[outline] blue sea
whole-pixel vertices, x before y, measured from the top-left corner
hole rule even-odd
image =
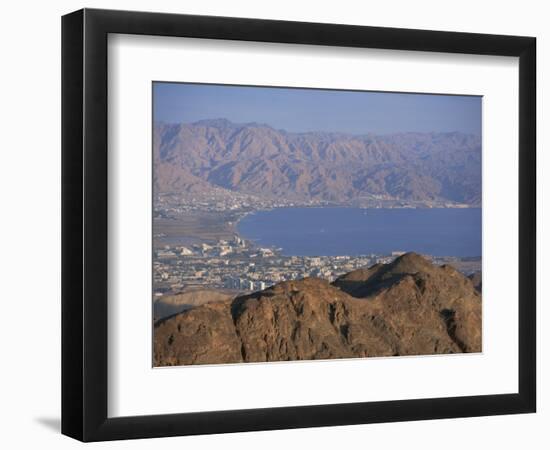
[[[280,248],[285,256],[329,256],[346,255],[353,256],[371,254],[389,254],[394,251],[410,251],[437,256],[480,257],[482,245],[481,240],[481,208],[413,209],[370,209],[324,207],[320,208],[281,208],[249,214],[238,223],[238,232],[245,238],[253,241],[259,246]]]

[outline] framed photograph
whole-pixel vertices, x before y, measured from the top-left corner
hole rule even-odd
[[[86,9],[64,16],[62,22],[62,273],[62,433],[83,441],[94,441],[536,412],[536,179],[536,39],[525,37]]]

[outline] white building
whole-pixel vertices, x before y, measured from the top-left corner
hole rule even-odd
[[[255,289],[258,290],[262,290],[266,289],[266,283],[263,281],[257,281],[255,284]]]

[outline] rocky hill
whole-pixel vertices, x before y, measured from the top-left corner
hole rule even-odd
[[[481,271],[477,271],[467,277],[472,281],[472,283],[478,292],[479,290],[480,294],[482,290],[482,276]]]
[[[192,289],[176,294],[170,295],[166,295],[158,299],[153,302],[153,318],[155,321],[204,304],[232,299],[236,296],[235,292],[215,290],[213,289]]]
[[[423,201],[430,200],[444,200],[479,205],[481,198],[481,142],[479,137],[456,132],[448,133],[404,133],[389,135],[357,135],[318,132],[290,133],[260,124],[235,124],[223,119],[202,121],[191,124],[156,124],[154,128],[154,184],[157,192],[203,191],[213,186],[270,197],[283,196],[288,199],[342,201],[348,201],[367,196],[389,196],[396,199]]]
[[[472,352],[481,352],[481,297],[470,280],[450,266],[436,266],[417,254],[407,253],[389,264],[354,271],[341,277],[331,284],[324,280],[313,278],[281,283],[265,290],[231,300],[211,303],[194,308],[157,323],[154,329],[154,366],[300,360]]]

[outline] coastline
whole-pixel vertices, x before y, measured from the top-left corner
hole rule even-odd
[[[369,207],[362,207],[349,204],[338,203],[326,204],[298,204],[256,208],[240,211],[225,211],[197,210],[190,211],[172,218],[153,218],[153,246],[155,250],[167,246],[179,245],[184,246],[205,243],[210,244],[224,240],[239,238],[244,240],[255,246],[259,246],[259,238],[249,234],[242,230],[243,221],[249,218],[274,211],[289,211],[334,209],[351,211],[360,210],[366,215],[383,211],[427,211],[450,210],[481,210],[480,206],[473,205],[448,207],[406,207],[394,206],[390,208]],[[284,250],[285,245],[277,245],[266,243],[261,247],[268,247],[274,250]],[[392,248],[385,252],[381,252],[389,254],[393,251],[402,251],[402,248]],[[467,255],[475,258],[480,255]],[[409,249],[418,251],[417,247]],[[290,254],[284,256],[294,256]]]
[[[424,216],[424,222],[431,223],[436,211],[448,211],[453,216],[462,216],[469,213],[447,208],[416,209],[398,208],[374,208],[370,211],[347,205],[329,207],[287,207],[252,209],[236,212],[194,211],[186,215],[187,222],[176,219],[166,219],[172,226],[172,236],[157,238],[153,262],[154,284],[154,297],[178,293],[189,288],[235,289],[245,292],[260,290],[280,281],[300,279],[313,276],[331,280],[344,273],[378,263],[387,263],[403,253],[414,252],[423,255],[437,264],[450,264],[466,275],[481,269],[481,255],[467,254],[457,254],[452,251],[434,252],[421,247],[415,239],[414,232],[401,233],[404,241],[398,243],[383,234],[385,229],[394,225],[401,226],[408,223],[402,219],[396,220],[394,216]],[[284,242],[262,242],[242,228],[243,221],[269,213],[284,214],[290,212],[305,212],[306,219],[288,218],[271,225],[277,230],[295,230],[297,224],[302,226],[291,240],[313,244],[312,251],[290,250]],[[345,226],[346,216],[350,214],[358,217],[359,234],[352,238],[351,247]],[[377,235],[377,229],[368,234],[364,219],[382,215],[382,234]],[[215,223],[216,229],[206,229],[197,225],[206,223]],[[433,240],[432,229],[423,234],[429,242]],[[309,223],[314,225],[303,236],[303,225]],[[336,225],[322,218],[336,218]],[[377,241],[386,244],[381,248],[376,248]],[[394,217],[388,221],[387,213]],[[480,216],[481,208],[471,208],[479,211]]]

